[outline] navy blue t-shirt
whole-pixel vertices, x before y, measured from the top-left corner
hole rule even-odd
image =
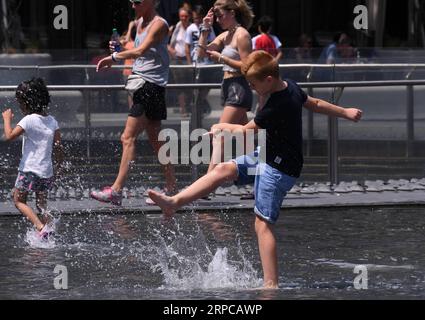
[[[299,87],[297,83],[288,79],[283,80],[288,84],[288,88],[272,94],[262,109],[258,111],[254,121],[258,127],[267,130],[266,139],[266,163],[289,176],[299,178],[303,165],[303,161],[302,144],[303,140],[302,133],[302,108],[307,100],[307,94]]]

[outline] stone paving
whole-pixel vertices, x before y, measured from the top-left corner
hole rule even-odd
[[[281,208],[302,209],[349,207],[363,207],[386,206],[425,205],[425,178],[421,179],[379,181],[365,181],[363,185],[355,181],[349,182],[341,182],[338,186],[332,187],[328,184],[317,183],[310,185],[297,185],[290,191]],[[122,207],[116,207],[89,199],[89,189],[83,190],[58,188],[49,194],[49,208],[53,211],[69,214],[82,213],[127,213],[131,212],[144,213],[160,213],[159,207],[146,205],[147,193],[144,187],[125,189]],[[240,187],[228,186],[219,188],[210,196],[211,200],[199,200],[184,208],[180,211],[194,210],[212,211],[223,210],[252,210],[254,206],[254,200],[249,197],[252,192],[252,186]],[[12,202],[10,191],[2,190],[0,194],[0,215],[19,215]],[[34,206],[34,198],[29,197],[30,204]],[[249,198],[242,200],[241,197]]]

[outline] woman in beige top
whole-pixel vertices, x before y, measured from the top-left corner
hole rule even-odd
[[[199,56],[202,57],[207,55],[214,61],[223,64],[224,77],[222,85],[222,89],[221,98],[224,109],[220,119],[220,123],[227,123],[244,125],[248,123],[247,112],[251,110],[253,101],[252,91],[247,81],[243,76],[241,72],[242,60],[246,58],[252,51],[252,46],[251,37],[248,31],[252,24],[254,15],[251,8],[245,0],[217,0],[204,19],[201,28],[201,35],[199,43]],[[225,31],[217,37],[214,41],[207,45],[207,38],[212,29],[214,18],[215,17],[220,26]],[[211,161],[209,171],[215,167],[217,161]]]

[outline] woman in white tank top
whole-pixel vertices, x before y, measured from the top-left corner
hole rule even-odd
[[[136,17],[140,17],[134,49],[120,52],[116,52],[100,61],[97,67],[98,71],[105,68],[110,68],[114,62],[129,59],[136,59],[133,68],[133,74],[138,75],[143,85],[133,94],[133,105],[130,111],[122,138],[123,151],[118,175],[113,185],[100,191],[91,192],[91,197],[99,201],[120,205],[122,201],[122,191],[128,176],[130,165],[135,159],[135,145],[137,137],[146,130],[149,141],[157,154],[164,143],[157,141],[161,127],[161,121],[167,119],[167,112],[165,102],[165,87],[168,83],[169,65],[169,58],[167,50],[169,28],[167,22],[157,14],[156,10],[159,0],[131,0]],[[169,193],[175,193],[176,183],[173,165],[169,164],[163,166],[166,183],[165,190]]]

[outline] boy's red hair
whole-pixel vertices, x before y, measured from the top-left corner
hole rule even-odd
[[[262,80],[270,76],[271,76],[277,79],[280,78],[279,67],[278,61],[270,54],[263,50],[259,50],[251,53],[243,62],[241,70],[243,75],[248,78],[254,78],[258,80]]]

